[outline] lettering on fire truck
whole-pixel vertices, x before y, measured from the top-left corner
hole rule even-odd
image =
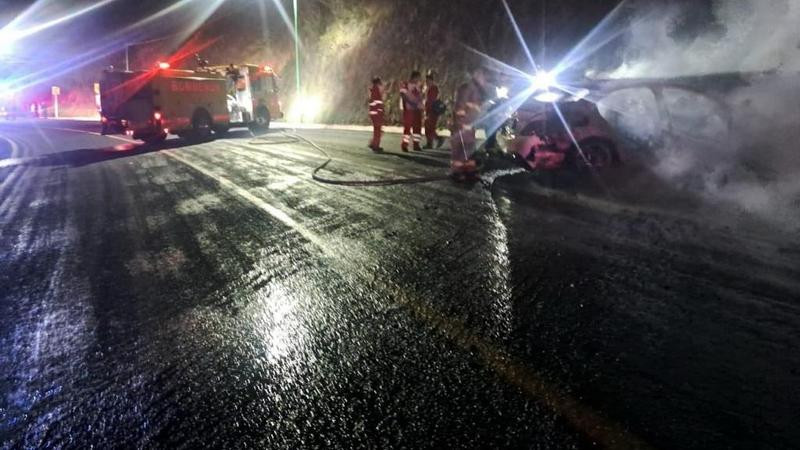
[[[221,92],[221,85],[218,83],[207,83],[199,81],[183,80],[172,80],[170,83],[170,91],[173,92],[205,93],[216,93]]]

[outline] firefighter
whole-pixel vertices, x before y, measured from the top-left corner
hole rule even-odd
[[[226,67],[225,72],[226,70],[226,75],[232,79],[236,80],[239,76],[239,72],[237,68],[235,67],[233,63],[231,63]]]
[[[404,128],[402,144],[401,148],[403,152],[409,152],[409,143],[413,138],[413,149],[416,151],[421,151],[421,140],[423,105],[423,98],[421,82],[421,73],[418,71],[413,71],[409,80],[401,85],[400,91],[403,113],[403,122]]]
[[[195,56],[196,63],[199,70],[205,70],[207,69],[209,65],[209,61],[205,59],[203,59],[199,53],[196,53]]]
[[[369,95],[368,99],[369,105],[369,115],[373,125],[373,137],[368,146],[375,152],[380,152],[384,150],[380,145],[382,134],[382,128],[384,121],[384,93],[383,84],[381,78],[377,77],[372,79],[372,84],[369,90]]]
[[[438,85],[436,81],[436,71],[430,70],[426,75],[425,106],[425,120],[424,125],[426,140],[426,149],[432,149],[434,141],[436,142],[436,148],[440,148],[444,142],[444,138],[437,135],[437,127],[442,106],[439,97],[440,93]]]
[[[456,94],[453,119],[453,127],[451,131],[451,174],[460,181],[477,176],[477,165],[473,157],[476,148],[476,121],[480,118],[482,106],[487,99],[488,75],[482,66],[473,71],[471,79],[459,87]]]
[[[236,88],[238,80],[241,76],[238,69],[237,69],[232,62],[225,70],[226,78],[226,82],[228,94],[234,96],[236,95]]]

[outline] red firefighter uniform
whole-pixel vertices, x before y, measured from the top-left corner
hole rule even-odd
[[[477,71],[473,76],[472,80],[460,86],[456,94],[451,141],[451,169],[454,174],[472,173],[476,171],[476,164],[472,158],[476,145],[476,131],[474,125],[480,115],[481,107],[486,98],[485,89],[485,74],[481,71]]]
[[[422,125],[423,103],[423,96],[419,81],[418,75],[415,80],[414,76],[410,81],[402,83],[400,91],[402,101],[404,133],[403,131],[402,151],[407,152],[410,141],[413,139],[414,150],[420,150]]]
[[[439,115],[434,112],[433,104],[439,99],[440,94],[438,85],[430,80],[429,79],[425,97],[425,120],[424,125],[426,140],[426,148],[432,148],[435,140],[441,145],[441,140],[436,131],[439,119]]]
[[[382,127],[384,123],[384,113],[383,90],[380,80],[376,79],[373,83],[369,90],[369,115],[373,125],[373,136],[369,146],[372,150],[377,151],[382,150],[380,145],[382,134]]]

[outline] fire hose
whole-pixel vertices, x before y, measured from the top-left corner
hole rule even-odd
[[[262,137],[255,138],[249,142],[253,145],[275,145],[302,142],[313,148],[326,158],[324,162],[312,170],[312,179],[320,183],[333,185],[355,187],[371,187],[414,184],[426,183],[449,180],[451,176],[447,175],[420,177],[408,177],[377,179],[355,180],[342,180],[323,177],[319,173],[327,167],[333,160],[333,159],[326,150],[314,142],[302,136],[293,133],[283,132],[280,134],[286,139],[280,140],[272,140]]]

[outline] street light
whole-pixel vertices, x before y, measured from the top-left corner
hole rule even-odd
[[[299,43],[298,16],[298,0],[293,0],[294,29],[295,51],[295,55],[296,87],[296,94],[300,94],[300,66]]]

